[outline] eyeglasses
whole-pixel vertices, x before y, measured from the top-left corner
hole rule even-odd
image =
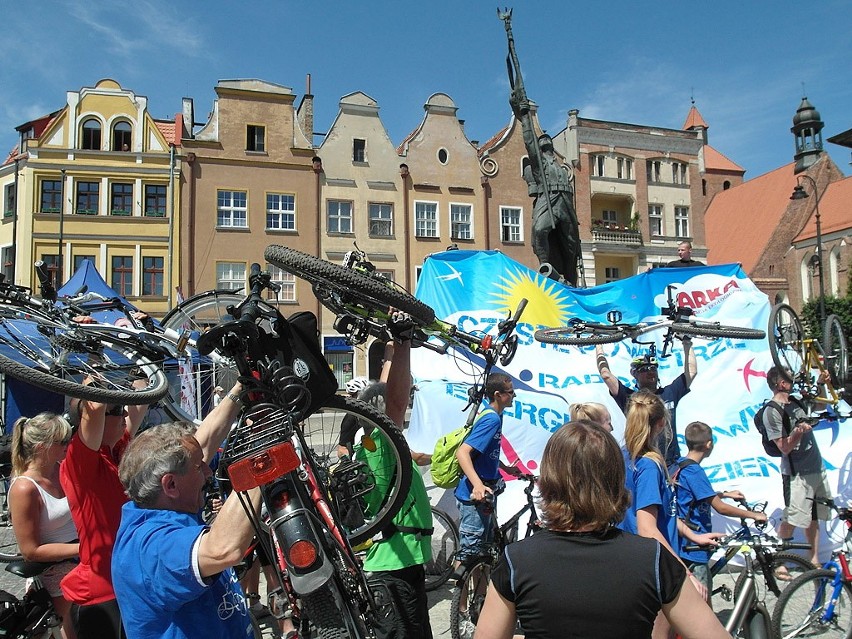
[[[501,393],[506,394],[513,396],[517,395],[514,389],[512,390],[504,390],[500,391]]]
[[[112,405],[107,408],[105,415],[110,416],[123,416],[127,415],[124,405]]]

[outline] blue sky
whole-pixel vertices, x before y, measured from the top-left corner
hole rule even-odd
[[[435,0],[413,3],[403,1],[179,0],[1,0],[5,39],[0,55],[0,148],[3,154],[16,143],[15,126],[63,106],[66,91],[92,85],[107,76],[148,99],[153,116],[170,119],[180,108],[182,96],[194,97],[197,119],[205,119],[215,96],[213,89],[218,79],[259,78],[292,87],[299,99],[305,91],[305,76],[311,73],[315,107],[315,130],[323,132],[332,124],[341,96],[360,90],[377,100],[392,142],[398,143],[422,120],[424,103],[435,91],[449,94],[458,106],[469,138],[484,142],[509,120],[505,32],[491,0]],[[847,0],[792,1],[718,0],[712,3],[672,2],[586,2],[515,0],[513,28],[529,97],[539,104],[541,124],[553,134],[564,128],[568,109],[575,108],[585,117],[680,129],[692,98],[709,125],[710,143],[755,177],[793,160],[791,120],[804,92],[823,116],[825,138],[852,128],[852,27],[852,4]],[[844,174],[850,174],[850,150],[826,143],[826,147]]]

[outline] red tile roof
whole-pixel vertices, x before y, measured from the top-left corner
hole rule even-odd
[[[838,231],[852,231],[852,176],[829,184],[819,201],[821,231],[823,235]],[[799,241],[816,238],[816,216],[812,214],[802,230],[794,241]],[[810,193],[810,185],[805,182],[806,190]]]
[[[176,146],[180,145],[179,135],[176,135],[176,128],[175,121],[154,120],[156,126],[166,140],[167,144],[173,144]]]
[[[478,151],[480,155],[484,152],[491,149],[493,147],[500,141],[501,141],[508,131],[511,125],[511,123],[501,129],[481,146]],[[511,121],[514,122],[514,117]]]
[[[745,174],[745,169],[736,164],[724,155],[709,145],[704,145],[704,156],[705,168],[708,170],[714,170],[732,172],[737,172],[741,174]]]
[[[793,171],[796,163],[791,163],[717,194],[711,203],[705,215],[706,244],[709,248],[708,264],[741,263],[745,272],[750,273],[763,253],[772,233],[790,204],[790,196],[797,182]]]
[[[688,130],[699,126],[707,129],[709,127],[695,106],[693,105],[688,113],[687,117],[682,128],[684,130]]]

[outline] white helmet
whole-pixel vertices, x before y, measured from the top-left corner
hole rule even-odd
[[[369,386],[369,382],[368,378],[364,377],[356,377],[346,382],[345,387],[347,392],[352,395],[356,395]]]

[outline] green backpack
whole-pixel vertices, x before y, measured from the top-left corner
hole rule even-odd
[[[454,488],[458,485],[462,472],[456,456],[456,452],[479,419],[490,412],[495,412],[490,408],[485,408],[476,418],[470,427],[466,424],[441,437],[436,443],[432,455],[430,472],[432,480],[435,486],[446,489]]]

